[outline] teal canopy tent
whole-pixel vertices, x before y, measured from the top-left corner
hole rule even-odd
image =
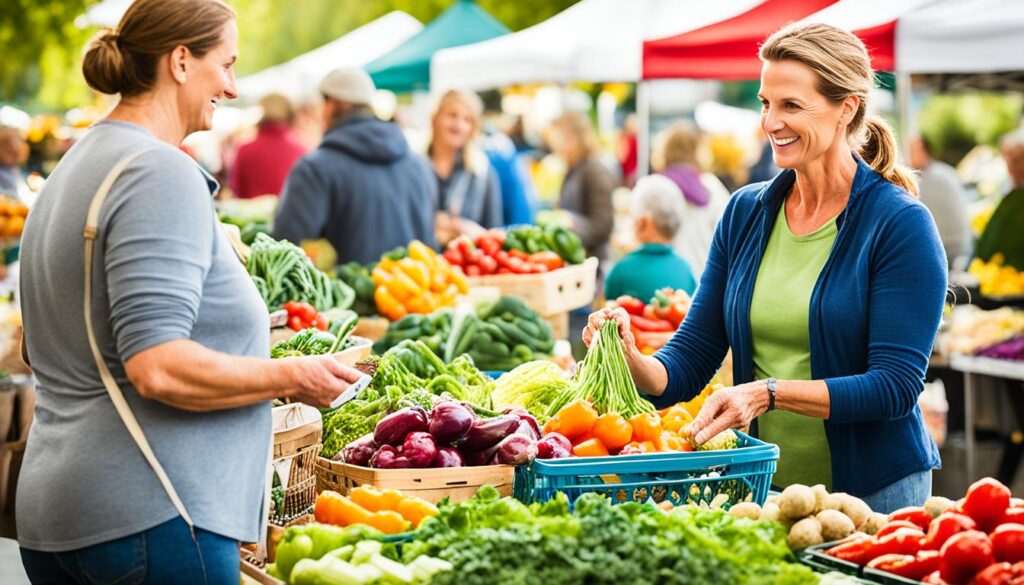
[[[415,90],[428,90],[430,83],[430,59],[436,51],[486,40],[509,33],[507,28],[476,4],[475,0],[457,0],[454,4],[415,35],[396,48],[368,64],[366,69],[379,89],[387,89],[397,93],[406,93]]]

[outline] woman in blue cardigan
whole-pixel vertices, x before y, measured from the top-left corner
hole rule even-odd
[[[907,505],[921,505],[931,492],[931,470],[940,464],[937,450],[922,421],[917,401],[942,310],[947,284],[945,255],[932,218],[916,197],[914,176],[899,164],[894,135],[884,121],[865,115],[874,79],[865,45],[853,34],[824,24],[784,27],[760,47],[762,127],[771,140],[775,163],[784,170],[774,180],[741,188],[732,198],[718,226],[690,314],[669,343],[652,357],[641,355],[629,331],[627,315],[620,309],[595,312],[582,336],[588,345],[599,325],[611,317],[620,324],[630,368],[639,389],[659,408],[693,398],[718,370],[729,347],[733,348],[735,386],[718,391],[707,400],[689,430],[700,444],[725,429],[743,427],[757,419],[759,436],[781,446],[776,485],[818,483],[862,497],[876,511],[888,512]]]

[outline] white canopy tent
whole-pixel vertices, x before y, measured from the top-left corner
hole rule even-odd
[[[1024,71],[1024,50],[1020,47],[1024,32],[1024,3],[1019,0],[944,0],[924,7],[900,17],[896,32],[896,71],[907,74],[944,73],[975,73]]]
[[[393,49],[420,31],[423,26],[417,19],[402,11],[394,11],[362,26],[331,42],[286,62],[239,79],[238,88],[241,99],[253,102],[272,90],[282,92],[294,99],[302,99],[312,95],[325,75],[337,67],[361,67]]]
[[[436,91],[456,87],[478,90],[530,82],[567,83],[577,81],[606,82],[633,82],[641,80],[643,40],[664,37],[701,27],[731,17],[759,4],[762,0],[635,0],[627,5],[618,0],[583,0],[545,21],[519,32],[482,42],[436,52],[431,62],[431,88]]]

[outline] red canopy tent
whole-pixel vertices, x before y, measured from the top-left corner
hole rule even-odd
[[[900,16],[934,0],[768,0],[737,16],[699,29],[663,39],[645,41],[643,49],[643,79],[685,78],[731,80],[758,79],[762,65],[757,56],[758,47],[766,37],[788,23],[798,21],[825,22],[852,31],[862,39],[872,55],[873,67],[877,70],[894,70],[896,63],[896,23]]]

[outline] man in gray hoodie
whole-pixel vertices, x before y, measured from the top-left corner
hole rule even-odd
[[[369,106],[376,88],[369,76],[359,68],[342,68],[329,73],[320,86],[324,101],[325,135],[319,147],[301,158],[288,175],[274,222],[273,236],[298,243],[305,239],[326,238],[338,252],[338,263],[354,261],[364,264],[377,261],[382,253],[417,239],[434,248],[434,208],[436,182],[428,163],[412,151],[398,126],[375,118]]]

